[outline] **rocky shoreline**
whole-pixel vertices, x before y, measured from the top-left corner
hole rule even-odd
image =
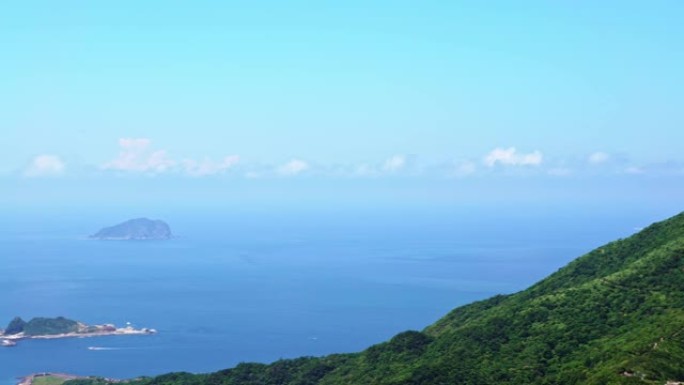
[[[28,335],[21,333],[10,335],[4,335],[0,336],[0,347],[12,347],[16,346],[18,341],[28,339],[50,339],[73,338],[87,338],[107,336],[136,335],[149,335],[158,333],[155,329],[146,328],[136,329],[130,326],[122,328],[117,328],[113,325],[107,324],[105,325],[96,325],[89,327],[90,331],[65,333],[59,334],[37,335]]]

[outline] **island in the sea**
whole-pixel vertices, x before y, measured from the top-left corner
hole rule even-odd
[[[28,322],[19,317],[15,317],[4,330],[0,330],[0,346],[8,347],[15,346],[19,340],[28,339],[80,338],[119,335],[142,335],[155,334],[157,330],[148,328],[137,329],[129,325],[122,328],[117,328],[114,324],[90,325],[62,317],[50,318],[37,317],[32,319]]]
[[[161,220],[154,220],[146,218],[135,218],[110,227],[106,227],[89,237],[93,239],[106,240],[167,240],[173,237],[171,230],[168,224]]]

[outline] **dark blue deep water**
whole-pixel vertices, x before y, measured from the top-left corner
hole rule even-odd
[[[86,240],[84,236],[100,228],[135,216],[113,212],[100,214],[12,213],[0,221],[0,323],[5,324],[13,317],[64,316],[90,323],[126,323],[159,329],[159,335],[37,341],[24,341],[16,348],[0,348],[0,385],[13,384],[16,377],[43,370],[123,378],[176,371],[207,372],[229,367],[243,361],[269,362],[281,358],[360,350],[406,329],[421,329],[454,307],[496,294],[520,291],[595,246],[629,234],[657,218],[645,214],[600,216],[573,212],[559,214],[482,211],[358,211],[315,213],[292,210],[273,213],[264,211],[214,212],[151,215],[166,218],[179,238],[162,242],[110,242]],[[92,346],[108,350],[87,350]]]

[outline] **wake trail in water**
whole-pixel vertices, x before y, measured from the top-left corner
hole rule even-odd
[[[110,351],[123,350],[127,350],[136,349],[134,348],[128,348],[108,347],[89,347],[86,349],[93,351]]]

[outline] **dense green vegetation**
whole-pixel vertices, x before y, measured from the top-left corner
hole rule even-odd
[[[359,353],[278,361],[269,365],[247,363],[215,373],[198,375],[175,373],[132,381],[133,385],[170,385],[177,384],[222,385],[454,384],[663,384],[668,380],[684,380],[684,213],[665,221],[658,223],[627,239],[610,243],[576,260],[544,280],[519,293],[499,296],[458,308],[421,332],[409,331]]]
[[[28,336],[49,335],[61,334],[75,332],[79,330],[79,326],[78,322],[61,317],[53,318],[41,318],[43,317],[34,318],[27,322],[23,321],[20,317],[16,317],[9,324],[4,333],[7,335],[15,334],[23,332]]]
[[[8,325],[6,329],[4,330],[4,334],[9,335],[17,334],[23,332],[26,323],[23,319],[19,317],[15,317]]]
[[[32,380],[32,385],[61,385],[66,381],[64,378],[57,376],[48,375],[46,376],[41,376],[37,377]]]
[[[53,318],[45,318],[39,317],[31,319],[25,326],[24,329],[25,334],[29,336],[44,335],[50,335],[77,332],[79,328],[78,322],[61,317]]]
[[[90,377],[86,378],[82,378],[66,381],[71,385],[111,385],[111,381],[107,379],[100,377]],[[33,385],[41,385],[39,384],[35,384],[35,381]]]

